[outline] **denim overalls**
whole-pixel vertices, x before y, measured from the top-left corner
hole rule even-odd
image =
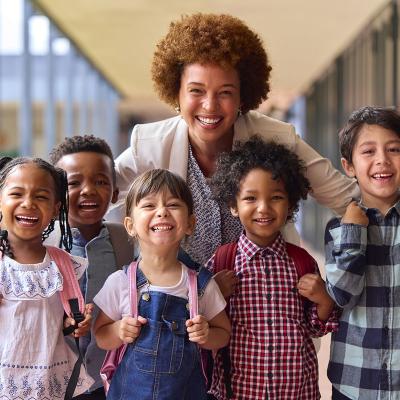
[[[136,341],[128,346],[123,358],[112,379],[107,399],[118,400],[145,400],[150,399],[181,400],[203,400],[207,398],[205,381],[202,371],[199,350],[196,344],[189,341],[185,323],[189,319],[188,300],[159,292],[150,291],[142,294],[139,301],[139,314],[147,319],[147,324],[143,325],[139,336]],[[198,296],[202,295],[212,275],[207,269],[201,268],[197,278]],[[146,276],[138,268],[136,281],[138,290],[147,284]]]

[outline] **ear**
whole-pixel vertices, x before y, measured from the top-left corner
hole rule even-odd
[[[235,217],[239,217],[238,211],[236,206],[231,206],[230,209],[231,214]]]
[[[188,220],[188,227],[185,233],[187,234],[185,235],[191,235],[193,233],[196,221],[194,214],[190,214]]]
[[[343,168],[345,172],[348,177],[353,178],[355,177],[355,171],[353,166],[351,162],[347,161],[346,159],[342,157],[341,159],[341,163]]]
[[[129,236],[137,238],[137,234],[134,225],[133,219],[130,217],[125,217],[124,220],[124,225],[127,232]]]
[[[112,194],[111,203],[113,204],[117,202],[119,194],[119,189],[120,188],[116,187],[113,192]]]

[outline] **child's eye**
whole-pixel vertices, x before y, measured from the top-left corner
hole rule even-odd
[[[169,208],[179,208],[181,205],[178,203],[168,203],[167,206]]]
[[[366,149],[362,151],[362,154],[367,154],[365,155],[373,154],[374,152],[374,150],[370,149]]]
[[[245,201],[254,201],[256,200],[255,196],[247,196],[242,199]]]
[[[141,208],[150,209],[150,208],[154,208],[154,205],[150,203],[145,203],[141,205]]]
[[[272,200],[279,201],[284,199],[284,196],[278,195],[274,195],[273,197],[272,195]]]
[[[21,195],[21,193],[15,192],[11,192],[10,191],[9,196],[14,197],[20,197]]]
[[[47,196],[43,195],[40,195],[36,196],[37,199],[42,200],[48,200],[49,198]]]
[[[102,180],[97,180],[96,183],[96,185],[100,185],[100,186],[104,185],[108,185],[108,181],[104,180],[100,179]]]
[[[391,147],[393,148],[389,148],[389,152],[399,153],[400,151],[400,147]]]
[[[77,186],[81,183],[78,181],[73,180],[74,181],[68,181],[68,186]]]

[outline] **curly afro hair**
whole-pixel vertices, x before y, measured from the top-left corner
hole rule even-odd
[[[290,215],[289,219],[293,219],[294,214],[298,211],[300,199],[306,199],[311,186],[305,175],[305,168],[304,163],[300,160],[296,154],[283,145],[272,142],[265,142],[259,136],[255,136],[243,144],[237,142],[233,151],[221,154],[217,163],[217,169],[211,180],[211,188],[214,198],[220,203],[225,203],[232,207],[236,206],[236,197],[240,190],[240,186],[242,181],[252,169],[262,169],[271,173],[274,179],[281,179],[289,196]]]
[[[186,65],[195,63],[206,64],[216,64],[224,68],[233,67],[239,74],[242,105],[241,109],[243,113],[256,108],[265,100],[270,89],[269,82],[271,68],[260,37],[252,31],[239,19],[229,15],[196,13],[188,16],[182,16],[180,21],[172,22],[167,34],[158,44],[152,61],[152,78],[157,92],[161,99],[174,107],[178,105],[178,97],[182,72]]]
[[[112,151],[106,141],[100,138],[93,135],[85,135],[81,136],[77,135],[70,137],[66,137],[59,145],[52,149],[49,155],[50,160],[51,164],[56,165],[60,159],[64,156],[69,154],[73,154],[81,152],[92,152],[101,154],[105,155],[109,157],[112,163],[112,167],[113,183],[116,184],[116,176],[114,159]]]

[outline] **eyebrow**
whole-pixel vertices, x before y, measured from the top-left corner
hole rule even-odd
[[[359,144],[359,146],[372,145],[374,145],[378,143],[375,141],[366,141],[368,142],[363,142]],[[391,140],[385,143],[385,145],[392,144],[397,143],[395,144],[399,144],[400,143],[400,139],[393,139],[395,140]]]
[[[39,188],[35,189],[36,192],[40,192],[43,191],[48,193],[52,193],[52,190],[50,190],[46,188]],[[11,186],[10,185],[9,190],[25,190],[25,188],[24,187],[16,186]]]
[[[228,87],[237,88],[237,86],[231,83],[227,83],[220,86],[223,87]],[[191,81],[192,82],[188,82],[187,85],[193,84],[196,85],[205,86],[205,84],[199,82]]]

